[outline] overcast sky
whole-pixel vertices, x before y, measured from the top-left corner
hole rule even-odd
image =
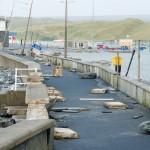
[[[94,15],[97,16],[102,16],[123,15],[150,15],[150,0],[78,0],[74,0],[74,3],[68,3],[68,16],[92,16],[93,2],[94,1]],[[34,0],[33,5],[32,13],[32,17],[50,17],[59,16],[63,17],[65,12],[65,3],[61,3],[61,0]],[[28,6],[22,3],[15,2],[15,0],[0,0],[0,16],[10,16],[13,7],[14,1],[15,3],[14,11],[12,16],[23,16],[28,17],[30,7],[31,3],[31,0],[17,0],[17,1],[30,3],[29,4]],[[71,2],[73,0],[68,0],[68,2],[70,1]]]

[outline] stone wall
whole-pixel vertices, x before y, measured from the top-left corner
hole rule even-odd
[[[0,105],[5,104],[8,106],[25,106],[26,105],[25,102],[25,91],[26,93],[25,89],[23,90],[11,91],[5,92],[7,93],[0,94]]]
[[[37,63],[30,61],[24,59],[16,56],[7,54],[2,52],[0,52],[0,66],[4,67],[15,68],[38,68],[36,69],[41,70],[40,65]],[[25,102],[25,89],[23,90],[18,89],[17,91],[9,91],[5,93],[1,94],[0,95],[0,105],[3,104],[5,104],[9,106],[15,106],[22,105],[22,106],[26,105]],[[30,72],[26,71],[20,71],[20,74],[27,74]],[[22,81],[26,82],[26,78]]]
[[[16,150],[24,150],[22,149],[31,150],[53,150],[53,145],[54,127],[54,120],[50,120],[46,119],[48,120],[36,120],[32,121],[26,120],[9,127],[5,128],[0,131],[0,150],[11,150],[9,149]]]

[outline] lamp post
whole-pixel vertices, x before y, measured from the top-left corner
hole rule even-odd
[[[32,8],[33,2],[33,0],[32,0],[29,14],[27,26],[26,31],[24,43],[22,51],[22,55],[24,55],[24,53],[26,42],[28,32],[28,28],[30,20]]]
[[[94,49],[94,0],[93,1],[93,5],[92,18],[92,49]]]
[[[68,0],[65,0],[65,36],[64,49],[64,58],[67,58],[67,52],[68,45],[67,42],[68,44],[67,36],[68,38],[67,32],[68,34],[68,3],[73,3],[75,1],[70,1],[68,2]],[[64,1],[61,1],[61,3],[64,3]]]

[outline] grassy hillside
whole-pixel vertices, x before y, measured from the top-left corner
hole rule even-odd
[[[101,40],[113,40],[117,39],[124,38],[128,35],[132,38],[136,40],[140,39],[143,40],[150,40],[150,32],[149,27],[150,29],[150,23],[148,22],[144,22],[140,20],[130,18],[132,19],[128,19],[120,21],[95,21],[94,24],[94,39],[98,41]],[[39,39],[45,36],[57,39],[64,39],[64,20],[57,20],[49,18],[32,18],[30,21],[29,32],[28,36],[29,34],[28,40],[30,37],[32,31],[34,34],[34,39],[38,32],[39,34]],[[80,40],[91,40],[92,38],[92,23],[91,21],[88,21],[84,22],[68,22],[68,39],[71,40],[79,39]],[[20,38],[24,37],[26,29],[27,23],[27,18],[12,18],[10,25],[10,31],[14,31],[18,32]]]

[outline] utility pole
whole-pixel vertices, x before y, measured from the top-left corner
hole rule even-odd
[[[138,80],[140,83],[140,44],[141,40],[139,40],[138,43]]]
[[[93,1],[93,5],[92,18],[92,49],[94,49],[94,0]]]
[[[29,14],[27,26],[26,31],[24,43],[22,53],[23,56],[24,54],[24,53],[26,42],[28,32],[28,28],[30,20],[32,8],[33,2],[33,0],[32,0]]]
[[[68,19],[68,1],[66,0],[65,3],[65,37],[64,50],[64,58],[67,58],[67,33]]]

